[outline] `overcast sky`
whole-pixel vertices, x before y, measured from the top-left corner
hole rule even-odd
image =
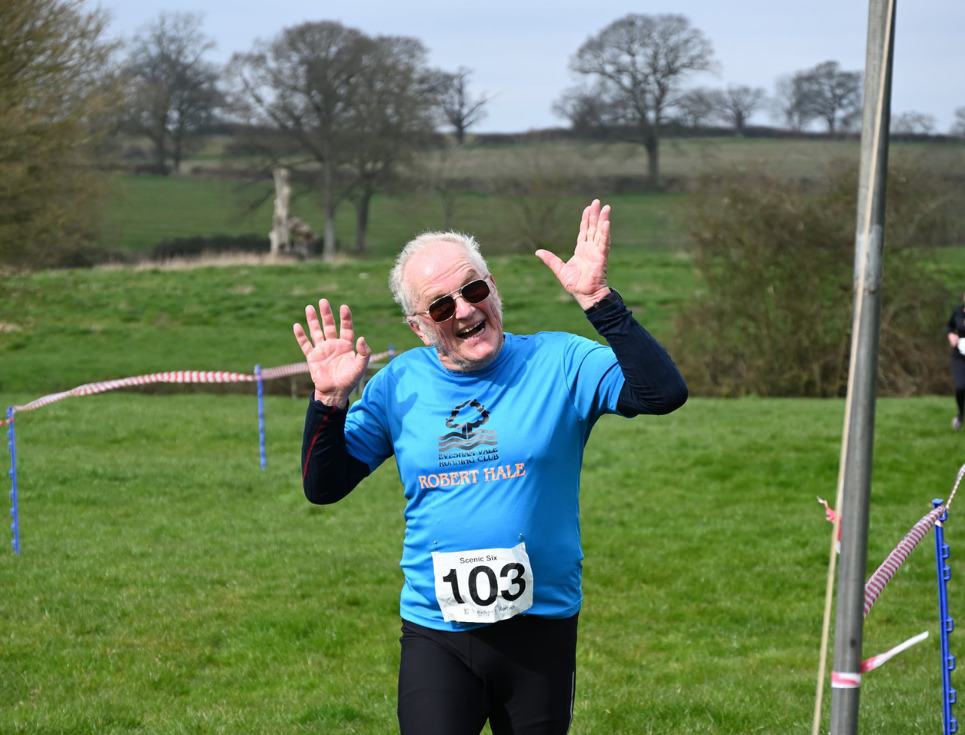
[[[687,86],[723,87],[732,84],[762,87],[771,95],[778,77],[834,60],[845,70],[864,70],[869,6],[867,0],[810,0],[804,3],[777,0],[677,0],[664,6],[619,0],[528,0],[478,0],[470,4],[443,0],[343,0],[336,3],[284,0],[89,0],[89,7],[100,7],[110,13],[109,34],[128,38],[163,12],[194,12],[202,15],[202,31],[217,42],[209,60],[224,63],[235,51],[250,51],[256,40],[271,40],[285,28],[307,21],[333,20],[371,35],[386,34],[416,37],[428,48],[430,65],[450,72],[464,66],[471,70],[470,85],[473,94],[491,96],[487,117],[473,129],[477,132],[519,132],[568,124],[552,114],[552,103],[576,80],[569,70],[570,58],[587,38],[628,13],[681,13],[711,41],[720,72],[694,76]],[[965,0],[915,0],[898,6],[892,93],[892,117],[909,110],[934,116],[938,132],[949,132],[956,107],[965,107]],[[773,118],[762,112],[751,123],[774,124]]]

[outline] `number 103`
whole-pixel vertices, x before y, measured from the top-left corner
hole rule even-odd
[[[474,603],[479,606],[484,607],[495,604],[498,595],[510,602],[514,601],[522,595],[526,588],[526,581],[523,577],[525,569],[522,563],[512,562],[503,566],[499,574],[499,578],[510,581],[506,590],[499,592],[499,582],[493,569],[484,565],[475,566],[469,571],[467,581],[468,593]],[[456,569],[451,569],[441,580],[450,584],[454,599],[460,604],[466,603],[460,591],[459,581]],[[487,579],[487,588],[485,596],[480,591],[480,577]]]

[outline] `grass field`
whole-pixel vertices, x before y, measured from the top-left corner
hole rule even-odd
[[[6,298],[0,301],[0,391],[33,392],[36,397],[90,382],[172,370],[223,370],[250,373],[257,363],[267,368],[303,360],[291,331],[293,322],[304,319],[304,306],[322,297],[354,307],[357,333],[365,336],[375,351],[407,349],[420,344],[404,322],[387,289],[388,260],[333,264],[314,262],[298,265],[211,267],[188,269],[109,269],[47,271],[5,281]],[[495,256],[490,264],[504,299],[507,329],[522,334],[543,329],[568,329],[589,335],[592,329],[549,271],[535,256]],[[612,277],[642,320],[658,334],[667,334],[675,305],[687,295],[692,277],[688,261],[676,256],[628,252],[615,255],[611,267]]]
[[[259,470],[255,389],[248,384],[243,395],[114,393],[66,400],[16,416],[22,555],[0,554],[0,733],[383,733],[393,731],[402,499],[392,466],[383,467],[346,501],[330,508],[313,508],[301,496],[297,466],[305,399],[269,396],[266,409],[267,469]],[[842,401],[760,400],[722,401],[695,398],[669,417],[602,421],[590,442],[584,476],[585,613],[582,617],[576,733],[769,733],[806,731],[812,716],[830,535],[817,495],[834,500],[843,409]],[[8,281],[0,312],[0,399],[13,406],[90,381],[178,369],[249,370],[301,359],[289,329],[307,303],[322,294],[354,304],[362,330],[374,347],[415,345],[385,291],[386,260],[359,263],[46,272]],[[862,698],[862,733],[937,730],[940,714],[940,663],[933,552],[929,535],[885,592],[865,624],[865,655],[878,653],[926,629],[932,638],[867,677]],[[928,510],[932,498],[946,496],[965,455],[961,434],[949,432],[950,397],[878,401],[868,574]],[[586,329],[585,320],[535,257],[498,255],[491,264],[503,291],[509,330]],[[644,322],[663,332],[693,283],[687,259],[631,251],[615,254],[610,274]],[[952,552],[951,614],[962,608],[954,514],[946,529]]]
[[[680,249],[686,217],[682,194],[636,194],[646,176],[646,156],[641,146],[622,143],[603,144],[568,141],[556,141],[524,145],[468,146],[451,153],[428,153],[418,162],[404,190],[373,199],[368,247],[376,258],[391,255],[416,232],[443,227],[442,200],[430,182],[449,180],[476,193],[459,193],[454,202],[452,227],[475,234],[485,245],[502,252],[518,252],[523,238],[520,225],[523,203],[511,193],[522,185],[539,192],[534,206],[554,224],[551,229],[565,233],[574,214],[595,196],[614,205],[614,236],[625,244],[672,252]],[[115,194],[108,206],[105,240],[108,247],[144,252],[168,238],[258,233],[266,238],[272,222],[273,185],[269,177],[259,184],[244,184],[214,177],[225,160],[206,155],[186,161],[183,177],[122,176],[116,181]],[[858,162],[858,141],[809,139],[667,139],[661,145],[661,171],[671,191],[680,192],[701,172],[760,167],[793,181],[822,177],[836,160]],[[935,145],[893,143],[892,160],[909,159],[937,170],[960,170],[965,163],[965,143]],[[320,234],[323,226],[319,194],[295,194],[291,211]],[[338,210],[336,230],[344,251],[353,248],[356,229],[352,207],[346,201]]]
[[[257,405],[252,384],[224,394],[164,390],[75,397],[16,416],[21,555],[11,552],[5,523],[0,537],[0,735],[171,735],[394,732],[403,500],[391,462],[337,506],[312,507],[301,493],[298,464],[306,395],[276,383],[266,401],[267,467],[259,468]],[[835,499],[844,406],[841,400],[692,399],[670,417],[601,420],[588,446],[582,493],[585,604],[581,619],[575,735],[811,732],[831,531],[816,497]],[[369,258],[335,263],[50,271],[3,278],[0,305],[0,401],[12,407],[83,383],[171,370],[249,371],[301,360],[290,327],[320,295],[354,306],[358,330],[376,350],[417,346],[385,288],[390,252],[419,229],[439,226],[438,202],[416,193],[378,200]],[[861,699],[861,733],[939,732],[941,679],[933,538],[929,535],[896,575],[865,622],[864,655],[871,656],[925,630],[929,639],[865,677]],[[939,497],[946,497],[965,458],[965,437],[948,429],[954,406],[950,396],[878,400],[868,563],[869,575]],[[695,287],[689,261],[678,253],[685,211],[678,195],[614,197],[614,250],[609,275],[643,323],[661,338],[670,333],[674,313]],[[240,197],[230,185],[209,181],[126,179],[113,216],[120,246],[144,250],[166,237],[267,230],[265,212],[250,221],[232,219]],[[577,307],[534,256],[518,254],[498,238],[514,221],[506,201],[468,195],[458,201],[464,229],[492,233],[490,264],[503,296],[508,331],[565,330],[591,334]],[[965,610],[959,570],[965,547],[953,507],[946,531],[951,550],[950,612]],[[937,254],[954,277],[965,279],[960,247]],[[765,145],[735,140],[721,155],[742,156]],[[827,731],[831,694],[826,690],[822,731]]]
[[[271,396],[266,405],[267,468],[259,470],[254,396],[111,394],[66,400],[16,418],[22,554],[0,553],[0,733],[384,733],[393,732],[403,503],[393,466],[384,466],[345,501],[331,507],[313,507],[302,497],[297,466],[304,402]],[[832,401],[694,399],[671,417],[601,421],[588,447],[582,492],[585,578],[574,734],[808,732],[813,711],[830,530],[816,497],[834,498],[843,403]],[[929,639],[866,677],[861,700],[861,733],[938,732],[942,706],[933,540],[929,534],[883,593],[865,623],[865,655],[872,655],[927,629]],[[948,400],[928,398],[880,401],[869,549],[869,573],[929,509],[931,498],[947,496],[964,455],[961,436],[948,431]],[[953,511],[946,529],[953,569],[964,552]],[[956,571],[949,590],[953,616],[965,602]]]
[[[199,236],[264,234],[266,252],[272,219],[273,196],[264,197],[265,187],[248,187],[226,180],[125,176],[115,182],[116,195],[108,208],[105,238],[109,247],[143,253],[166,240]],[[682,197],[678,194],[656,195],[615,195],[606,199],[620,215],[615,232],[625,245],[667,252],[679,250],[684,236],[679,218]],[[373,198],[368,246],[371,256],[389,257],[418,232],[443,229],[443,208],[438,198],[425,192]],[[464,194],[456,198],[452,228],[472,233],[493,252],[519,252],[518,209],[513,203],[487,196]],[[318,195],[303,194],[292,203],[292,212],[306,221],[316,232],[321,234],[324,220]],[[582,209],[598,193],[588,190],[585,197],[565,196],[550,204],[557,220],[577,223]],[[340,246],[346,253],[353,248],[356,228],[353,209],[346,204],[339,209],[336,225]],[[249,208],[260,199],[257,208]]]

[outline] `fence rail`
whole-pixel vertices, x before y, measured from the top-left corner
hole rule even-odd
[[[20,554],[18,494],[16,455],[15,420],[17,414],[38,409],[71,397],[93,395],[119,389],[163,383],[174,384],[206,384],[257,383],[260,464],[263,470],[266,465],[263,381],[288,377],[309,372],[308,363],[303,362],[267,368],[256,365],[253,373],[241,373],[225,371],[195,371],[191,370],[162,372],[111,380],[87,383],[68,390],[46,395],[23,405],[8,407],[5,418],[0,419],[0,426],[7,425],[8,445],[11,461],[9,473],[11,481],[11,518],[12,548],[16,554]],[[391,345],[387,351],[373,354],[370,359],[369,370],[377,370],[385,360],[391,360],[396,354]]]

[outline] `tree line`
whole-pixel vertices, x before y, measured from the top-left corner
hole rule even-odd
[[[214,40],[204,32],[200,14],[162,12],[124,43],[107,40],[108,19],[100,10],[87,10],[84,0],[7,0],[0,9],[0,257],[9,263],[28,261],[19,243],[30,242],[29,261],[42,266],[44,254],[97,236],[97,199],[112,142],[125,134],[149,140],[153,173],[177,172],[201,132],[225,121],[259,132],[257,151],[268,168],[283,165],[292,170],[294,179],[319,195],[325,214],[321,253],[329,257],[336,251],[335,212],[344,201],[353,204],[357,219],[357,250],[364,250],[371,195],[388,185],[418,152],[440,144],[442,134],[457,147],[484,117],[489,97],[471,90],[471,69],[432,69],[424,43],[413,37],[368,34],[334,21],[309,21],[283,29],[219,66],[210,60]],[[695,76],[718,69],[711,41],[682,14],[629,14],[607,25],[576,49],[569,65],[577,83],[561,93],[552,110],[579,136],[633,141],[646,149],[650,185],[660,186],[660,141],[674,131],[724,123],[740,136],[754,112],[768,107],[793,132],[819,122],[830,136],[854,129],[860,118],[862,75],[830,60],[778,79],[772,97],[763,89],[733,83],[721,89],[689,86]],[[893,124],[911,133],[930,133],[935,126],[925,114],[904,113]],[[956,131],[965,136],[965,106],[956,112]]]

